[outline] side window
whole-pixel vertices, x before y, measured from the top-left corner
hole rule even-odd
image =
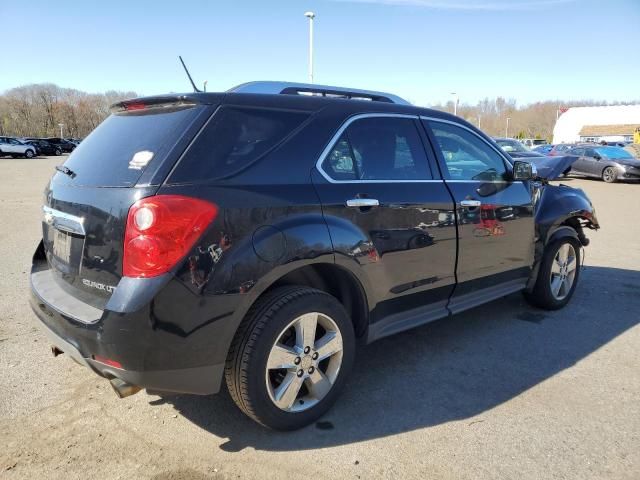
[[[584,155],[588,157],[595,157],[596,155],[596,151],[593,149],[590,148],[585,150],[585,154]]]
[[[375,117],[356,120],[347,128],[323,162],[322,167],[326,174],[336,180],[427,180],[432,178],[423,145],[414,121],[410,118],[388,117]]]
[[[581,156],[584,155],[585,149],[583,148],[577,148],[570,151],[570,154],[577,156]]]
[[[307,112],[231,106],[224,106],[217,112],[186,153],[169,179],[171,183],[175,183],[214,179],[232,175],[258,160],[277,146],[310,116]]]
[[[450,180],[504,181],[508,179],[507,170],[504,159],[490,145],[473,133],[461,127],[447,123],[435,121],[427,121],[437,141],[435,147],[440,149]]]

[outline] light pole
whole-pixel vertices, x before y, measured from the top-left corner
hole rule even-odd
[[[509,138],[508,131],[509,133],[509,125],[510,117],[507,117],[506,120],[505,137],[508,138]]]
[[[481,129],[481,116],[482,115],[478,114],[478,129]]]
[[[459,100],[459,99],[456,92],[451,92],[451,94],[454,98],[454,115],[457,115],[457,108]]]
[[[309,80],[312,85],[313,83],[313,26],[315,15],[315,13],[311,11],[307,11],[304,15],[309,19]]]
[[[64,123],[59,123],[58,125],[60,128],[60,138],[64,138],[63,135],[63,131]]]

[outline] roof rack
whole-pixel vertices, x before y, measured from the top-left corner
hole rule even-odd
[[[411,105],[408,101],[398,96],[389,93],[330,86],[311,84],[271,81],[255,81],[242,84],[232,88],[227,92],[238,93],[269,94],[286,94],[299,95],[320,96],[324,97],[372,101],[378,101],[382,102],[406,105]]]

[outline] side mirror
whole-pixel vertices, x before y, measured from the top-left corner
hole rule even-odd
[[[519,161],[515,160],[513,164],[513,168],[512,175],[514,181],[525,181],[535,179],[537,176],[537,170],[534,164],[524,161]]]
[[[597,154],[593,157],[597,160],[601,160],[602,157],[599,155]]]

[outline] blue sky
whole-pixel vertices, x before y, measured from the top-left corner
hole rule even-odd
[[[315,11],[315,83],[392,91],[422,106],[451,100],[450,92],[458,92],[461,102],[473,103],[485,97],[503,96],[516,99],[520,104],[549,99],[594,99],[628,101],[640,99],[640,59],[636,50],[640,42],[640,0],[317,0],[207,1],[183,0],[179,2],[145,1],[72,2],[64,0],[0,0],[4,60],[0,76],[0,91],[24,84],[47,82],[92,92],[111,90],[132,90],[145,95],[190,90],[176,56],[182,54],[198,84],[208,79],[208,90],[224,90],[249,80],[307,81],[308,21],[303,15],[306,10]]]

